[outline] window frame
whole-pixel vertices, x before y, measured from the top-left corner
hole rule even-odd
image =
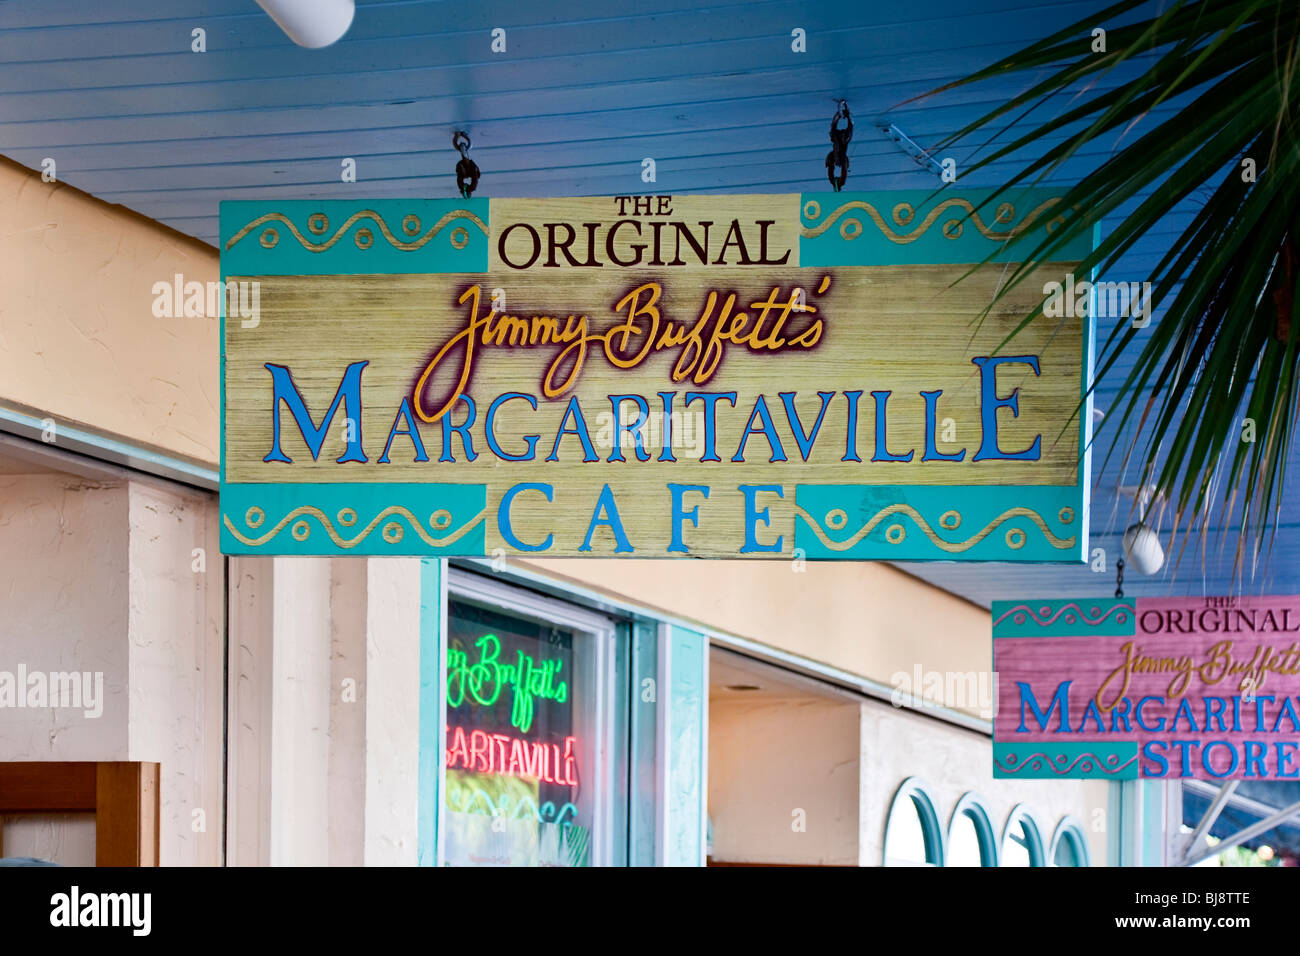
[[[453,567],[447,569],[446,599],[442,603],[442,618],[449,621],[451,601],[471,604],[538,623],[561,627],[588,636],[594,657],[595,700],[589,702],[595,720],[593,745],[597,765],[590,779],[595,779],[592,822],[591,866],[614,866],[616,844],[626,843],[626,834],[612,832],[622,817],[614,806],[619,794],[616,772],[623,763],[621,752],[628,744],[614,740],[619,702],[615,645],[618,622],[612,617],[566,601],[544,596],[507,581],[493,579],[471,571]],[[440,818],[446,811],[446,760],[440,760],[439,798],[436,811]],[[445,649],[440,664],[440,695],[445,699],[447,666]],[[437,865],[445,864],[443,840],[444,825],[438,827]],[[442,746],[447,724],[444,702]]]

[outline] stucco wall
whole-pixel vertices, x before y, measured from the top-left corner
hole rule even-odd
[[[1092,865],[1105,865],[1109,784],[1105,781],[1071,780],[995,780],[991,773],[991,750],[988,737],[915,713],[871,701],[861,704],[861,805],[860,852],[862,865],[881,866],[886,822],[895,791],[906,778],[920,776],[935,793],[938,814],[946,834],[957,801],[969,790],[980,794],[1000,844],[1006,820],[1016,804],[1026,804],[1038,824],[1046,851],[1058,821],[1067,814],[1075,816],[1088,836]]]
[[[0,477],[0,576],[4,625],[0,649],[0,671],[72,671],[103,676],[102,714],[88,717],[81,706],[0,709],[0,761],[155,761],[160,764],[160,860],[165,865],[217,864],[220,859],[221,800],[222,564],[215,543],[215,505],[213,497],[134,481],[91,482],[63,473]],[[28,852],[64,863],[93,862],[93,823],[18,817],[5,823],[6,853]],[[195,573],[193,549],[205,549],[206,571]]]
[[[811,700],[785,700],[754,703],[713,697],[709,701],[709,815],[713,825],[712,858],[728,862],[857,865],[858,859],[859,747],[859,709],[856,704]]]
[[[0,330],[0,403],[16,404],[216,466],[219,446],[218,328],[215,319],[154,318],[152,285],[178,273],[204,283],[218,279],[217,250],[61,184],[43,183],[38,174],[0,158]],[[980,671],[989,668],[988,621],[984,611],[885,565],[844,563],[563,560],[527,561],[540,569],[889,684],[893,673],[926,670]]]
[[[219,864],[222,803],[223,567],[219,552],[214,497],[171,487],[130,483],[130,589],[129,614],[130,696],[129,733],[130,759],[161,763],[160,859],[163,865],[215,865]]]
[[[128,544],[128,485],[88,482],[70,475],[51,474],[0,477],[0,670],[16,675],[21,664],[30,672],[85,672],[102,674],[104,699],[100,716],[89,716],[79,707],[0,708],[0,761],[127,760],[128,583],[126,555]]]
[[[231,561],[230,827],[230,865],[414,865],[417,861],[420,706],[420,563],[418,559],[239,558]]]
[[[128,579],[122,555],[127,545],[127,485],[87,482],[69,475],[49,473],[0,477],[0,671],[18,678],[20,664],[30,672],[78,672],[102,675],[103,700],[97,705],[100,715],[92,718],[79,708],[0,708],[0,761],[127,760],[127,657]],[[0,822],[5,856],[32,856],[70,866],[95,864],[95,823],[92,813],[11,815]]]
[[[36,409],[65,424],[82,425],[215,467],[218,459],[219,379],[219,327],[216,318],[155,318],[153,283],[172,282],[175,274],[204,283],[218,280],[218,256],[212,247],[60,183],[44,183],[39,175],[0,156],[0,404]]]

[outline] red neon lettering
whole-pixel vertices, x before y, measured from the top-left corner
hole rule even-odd
[[[446,732],[451,741],[446,750],[447,769],[464,769],[496,774],[538,779],[544,782],[566,786],[578,786],[576,738],[572,736],[565,737],[562,744],[529,741],[512,735],[474,730],[467,735],[463,727],[448,727]]]
[[[492,735],[495,746],[492,751],[491,772],[504,774],[508,772],[507,767],[506,746],[510,741],[510,737],[504,734],[496,733]]]
[[[554,744],[548,744],[548,749],[553,753],[553,762],[551,766],[551,770],[553,777],[552,782],[559,784],[566,783],[560,776],[562,769],[561,755],[559,746]]]
[[[522,776],[524,768],[524,761],[523,754],[526,748],[523,741],[516,738],[510,741],[510,750],[509,763],[506,771],[507,775]]]
[[[470,736],[470,753],[475,769],[489,771],[490,767],[488,755],[490,744],[490,740],[487,734],[480,730],[473,730]]]
[[[452,737],[451,747],[447,750],[447,766],[450,768],[458,766],[457,761],[459,757],[459,765],[464,766],[470,763],[464,729],[457,726],[453,732],[449,727],[448,732]]]
[[[540,774],[542,761],[538,745],[534,744],[528,744],[522,748],[524,756],[523,773],[520,775],[535,778],[540,778]]]
[[[575,740],[572,736],[565,738],[564,751],[564,763],[566,780],[564,782],[570,786],[577,786],[578,782],[576,778],[576,759],[573,755]]]

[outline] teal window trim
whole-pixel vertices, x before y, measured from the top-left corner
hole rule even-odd
[[[446,636],[447,582],[447,560],[438,558],[421,559],[420,673],[419,726],[417,866],[435,866],[442,857],[438,825],[441,796],[445,788],[445,752],[443,744],[446,722],[444,685]]]
[[[1107,848],[1109,866],[1166,866],[1164,841],[1165,837],[1164,819],[1166,799],[1165,793],[1167,780],[1134,780],[1111,781],[1108,807]]]
[[[659,778],[657,749],[658,725],[658,623],[652,620],[639,619],[631,621],[629,745],[628,786],[629,790],[627,864],[633,866],[654,866],[658,844],[657,787]]]
[[[951,848],[955,829],[964,817],[974,824],[978,840],[982,867],[996,867],[998,863],[998,852],[999,848],[997,836],[985,807],[986,801],[974,791],[965,793],[958,801],[949,822],[947,844]]]
[[[905,778],[896,791],[887,816],[882,844],[882,865],[891,866],[888,854],[888,837],[897,813],[915,813],[920,821],[925,843],[926,861],[928,865],[943,866],[945,857],[945,833],[941,824],[933,791],[921,777]]]
[[[707,750],[708,670],[709,638],[704,632],[662,622],[658,628],[658,670],[661,682],[658,690],[656,758],[657,778],[657,805],[655,863],[661,866],[704,866],[707,823]]]
[[[1090,855],[1087,838],[1081,823],[1076,818],[1067,815],[1058,822],[1050,843],[1047,856],[1049,865],[1055,865],[1057,851],[1063,842],[1071,846],[1079,867],[1091,867]]]
[[[1042,867],[1048,864],[1042,837],[1043,832],[1031,810],[1025,804],[1017,804],[1012,809],[1005,824],[1002,835],[1000,856],[1005,862],[1005,849],[1009,840],[1016,839],[1018,827],[1026,837],[1024,843],[1030,859],[1030,867]]]
[[[635,689],[633,675],[632,623],[625,620],[616,620],[613,645],[611,651],[614,671],[612,729],[613,752],[610,756],[613,775],[613,787],[610,817],[613,834],[626,834],[626,839],[615,839],[611,849],[610,865],[615,866],[628,866],[631,858],[631,819],[634,758],[631,743],[631,722],[634,712]]]

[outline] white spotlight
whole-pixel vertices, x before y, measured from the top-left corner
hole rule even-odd
[[[1123,535],[1123,547],[1129,563],[1142,574],[1150,575],[1160,570],[1165,560],[1164,552],[1157,535],[1151,528],[1143,523],[1138,523],[1129,527]]]
[[[308,48],[322,48],[330,45],[342,38],[349,28],[355,13],[355,0],[257,0],[257,2],[295,44]]]

